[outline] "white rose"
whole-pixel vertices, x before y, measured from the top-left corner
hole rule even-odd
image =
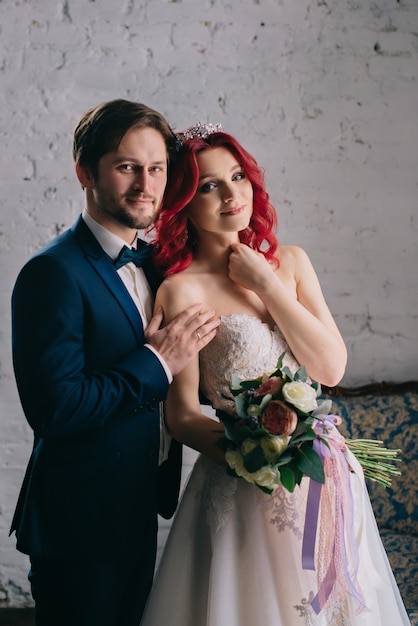
[[[237,475],[244,479],[248,482],[252,484],[256,483],[266,488],[274,490],[280,482],[280,475],[277,469],[270,466],[264,466],[255,472],[251,473],[246,470],[243,464],[243,458],[241,454],[238,450],[228,450],[226,453],[226,460],[229,466],[235,471]]]
[[[257,471],[248,475],[251,477],[251,482],[254,482],[261,486],[274,490],[278,486],[280,482],[280,475],[277,469],[273,467],[269,466],[264,466]]]
[[[242,470],[243,466],[243,459],[241,454],[239,450],[226,450],[225,457],[229,467],[237,472],[237,474]]]
[[[260,440],[260,444],[262,448],[265,455],[266,459],[269,463],[274,463],[280,456],[287,447],[291,437],[289,436],[271,436],[269,437],[262,437]]]
[[[242,453],[244,456],[251,452],[254,449],[259,446],[258,440],[248,438],[243,441],[241,445],[241,449]]]
[[[225,455],[226,460],[228,464],[236,473],[239,476],[246,479],[248,482],[252,482],[250,478],[250,474],[245,468],[243,462],[243,456],[239,450],[228,450]]]
[[[282,389],[282,393],[285,400],[291,404],[296,408],[306,413],[310,412],[317,408],[316,390],[307,383],[299,381],[295,381],[284,384]]]

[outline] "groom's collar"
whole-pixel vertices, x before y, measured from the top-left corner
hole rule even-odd
[[[127,245],[125,241],[99,224],[84,208],[82,215],[83,220],[91,231],[98,242],[105,252],[113,262],[118,257],[122,248]],[[136,248],[137,236],[131,245]]]

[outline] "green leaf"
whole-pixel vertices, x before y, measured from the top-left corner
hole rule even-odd
[[[321,395],[322,393],[322,391],[321,386],[319,382],[313,380],[311,383],[311,386],[316,390],[317,396],[317,397]]]
[[[283,352],[279,357],[277,364],[277,370],[282,370],[282,365],[284,358],[286,354],[286,352]]]
[[[287,450],[282,454],[280,456],[274,464],[275,466],[279,467],[287,464],[293,460],[293,456],[291,452]]]
[[[297,465],[301,472],[318,482],[323,484],[325,481],[325,475],[322,461],[318,454],[309,446],[301,446],[297,451]]]
[[[261,380],[255,379],[251,380],[246,380],[241,382],[241,388],[245,390],[254,388],[258,388],[262,383]]]
[[[262,437],[269,435],[269,434],[265,429],[259,428],[252,430],[247,426],[243,426],[239,428],[232,431],[232,440],[241,445],[244,440],[248,439],[252,439],[256,440]]]
[[[261,447],[257,445],[257,447],[243,457],[243,463],[246,470],[251,473],[258,471],[262,467],[266,464],[266,460],[265,455]]]
[[[246,399],[239,395],[235,398],[235,410],[238,416],[242,418],[243,419],[245,419],[247,415],[247,404]]]
[[[295,373],[294,378],[295,381],[299,381],[306,382],[307,380],[307,374],[305,366],[301,366]]]
[[[257,483],[255,483],[259,489],[260,489],[265,493],[271,495],[273,493],[273,489],[266,487]]]
[[[239,421],[238,417],[236,415],[227,413],[225,411],[217,410],[217,416],[222,424],[229,424],[233,425],[238,423]]]
[[[235,443],[229,439],[227,438],[222,438],[216,442],[216,445],[225,452],[230,449],[233,449],[237,447]]]
[[[238,478],[238,476],[234,469],[230,468],[232,467],[227,466],[226,469],[227,474],[231,476],[231,477]]]
[[[263,437],[270,436],[270,433],[266,430],[260,427],[253,430],[247,427],[245,427],[247,433],[246,438],[259,439]]]
[[[294,375],[289,368],[290,367],[285,366],[282,370],[283,374],[291,381],[295,380],[294,379]]]
[[[328,441],[326,437],[319,437],[319,438],[323,444],[327,446],[330,450],[330,446]]]
[[[260,410],[263,411],[268,404],[272,399],[273,398],[272,394],[266,394],[263,398],[261,403],[260,406]]]
[[[224,424],[224,430],[227,440],[234,442],[236,439],[236,433],[238,432],[236,428],[235,427],[228,424]]]
[[[295,480],[297,485],[301,485],[300,484],[304,475],[300,470],[300,469],[296,467],[297,468],[292,468],[295,474]]]
[[[316,435],[315,434],[310,424],[305,421],[300,421],[291,437],[291,442],[294,443],[297,441],[301,441],[305,440],[314,439]],[[309,435],[306,438],[305,435]]]
[[[305,432],[309,430],[312,430],[311,425],[310,423],[305,420],[306,421],[299,421],[296,428],[294,432],[294,434],[298,434],[297,435],[303,432]]]
[[[287,466],[280,469],[280,480],[283,486],[291,493],[293,492],[296,484],[295,476],[292,470],[289,466]]]
[[[250,389],[256,389],[263,383],[259,380],[248,380],[242,381],[235,376],[234,384],[231,383],[230,389],[231,393],[234,397],[242,395],[242,397],[245,397],[245,392]],[[226,397],[228,396],[223,396]]]
[[[296,446],[304,442],[309,441],[313,441],[316,437],[316,435],[312,429],[302,432],[302,433],[296,437],[291,436],[293,437],[292,438],[290,443],[294,446]]]

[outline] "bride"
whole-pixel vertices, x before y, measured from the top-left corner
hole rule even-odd
[[[251,155],[218,125],[197,125],[178,136],[178,157],[171,171],[162,211],[156,226],[156,262],[166,277],[157,294],[156,306],[162,306],[167,323],[187,306],[199,302],[222,318],[216,338],[201,351],[199,358],[174,378],[165,407],[166,424],[174,438],[202,453],[191,474],[169,535],[141,626],[335,626],[398,626],[410,624],[381,542],[362,475],[351,473],[349,486],[353,503],[352,521],[356,539],[355,554],[344,555],[350,566],[349,580],[341,574],[342,563],[332,558],[338,576],[320,608],[314,601],[319,589],[318,574],[324,561],[327,535],[332,531],[332,520],[321,520],[321,541],[317,542],[314,570],[303,569],[301,556],[309,480],[306,476],[292,494],[280,486],[274,495],[265,494],[250,483],[227,475],[224,454],[216,443],[223,436],[221,424],[201,413],[199,388],[215,409],[232,413],[233,401],[223,398],[228,395],[232,374],[247,380],[275,369],[279,355],[286,350],[286,364],[293,370],[304,364],[310,378],[331,387],[337,384],[344,374],[347,356],[345,345],[324,299],[318,280],[307,254],[297,246],[279,246],[275,237],[276,217],[265,188],[261,170]]]

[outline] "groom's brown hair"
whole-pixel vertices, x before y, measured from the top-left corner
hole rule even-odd
[[[100,104],[84,113],[75,128],[73,142],[73,156],[75,163],[90,171],[95,178],[97,177],[99,160],[106,154],[116,150],[127,131],[133,128],[153,128],[160,133],[166,144],[168,162],[175,151],[175,136],[167,121],[160,113],[146,105],[121,99],[117,99]]]

